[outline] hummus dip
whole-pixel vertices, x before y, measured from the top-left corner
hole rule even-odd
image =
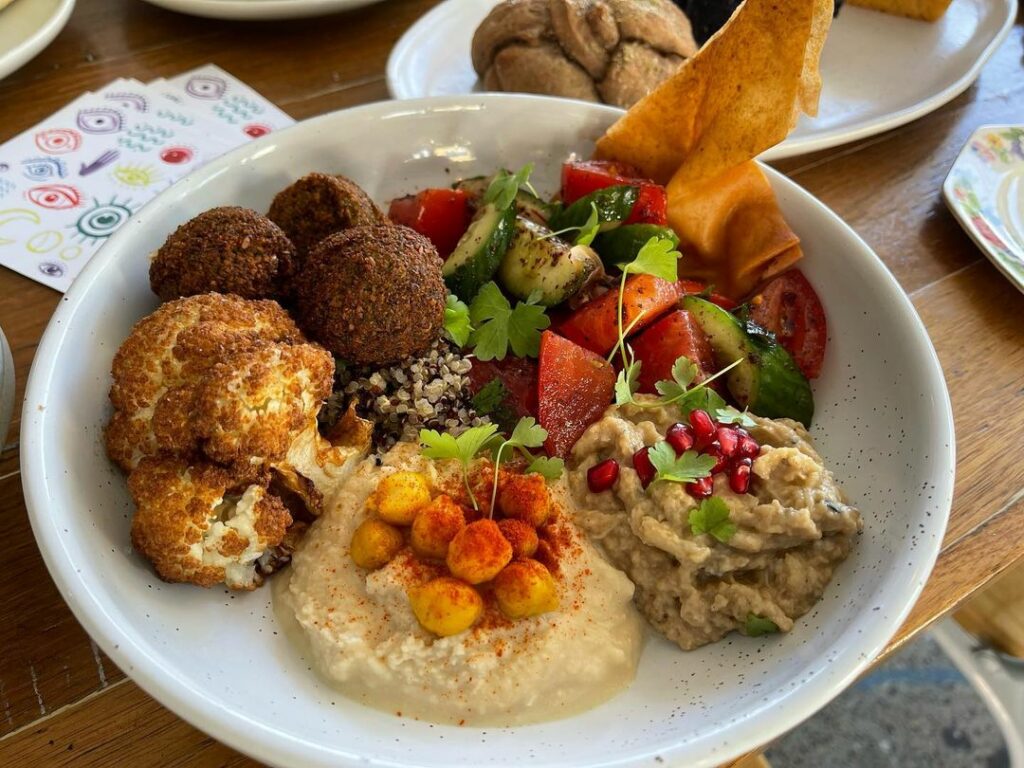
[[[724,474],[715,476],[713,495],[724,500],[736,531],[724,544],[708,533],[693,534],[688,515],[700,504],[677,482],[654,482],[645,490],[632,466],[632,453],[662,440],[666,430],[680,418],[677,408],[641,408],[632,405],[608,408],[603,418],[591,426],[574,447],[569,483],[578,508],[577,521],[611,562],[633,580],[637,607],[658,631],[687,651],[719,639],[732,630],[743,630],[751,616],[768,619],[784,632],[820,598],[836,567],[845,559],[863,525],[859,511],[848,505],[833,476],[811,444],[807,431],[794,420],[756,418],[750,433],[761,445],[760,455],[753,461],[751,489],[745,494],[733,493]],[[586,471],[597,462],[612,457],[622,466],[618,482],[609,492],[590,493]]]
[[[484,592],[487,609],[481,621],[470,630],[448,637],[437,637],[421,628],[410,607],[407,590],[441,574],[441,568],[419,562],[408,548],[379,570],[367,571],[354,565],[348,548],[356,527],[366,518],[365,501],[384,474],[402,469],[425,472],[441,490],[461,481],[444,462],[436,463],[420,457],[417,445],[401,442],[379,461],[370,457],[325,502],[325,511],[305,536],[275,594],[278,612],[301,637],[317,669],[347,695],[371,706],[405,716],[442,723],[509,726],[561,718],[593,707],[626,687],[633,679],[642,643],[643,623],[632,603],[633,587],[628,578],[605,562],[575,525],[565,507],[572,502],[563,483],[551,487],[560,544],[556,580],[560,594],[559,610],[514,621],[506,619]]]

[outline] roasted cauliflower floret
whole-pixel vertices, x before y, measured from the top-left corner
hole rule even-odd
[[[323,402],[331,393],[335,363],[329,352],[316,345],[264,343],[254,347],[227,355],[203,374],[195,396],[192,424],[194,434],[201,443],[203,452],[216,462],[228,464],[258,460],[269,462],[284,460],[293,441],[302,430],[316,423],[316,416]]]
[[[129,477],[128,484],[136,509],[131,532],[133,547],[152,562],[159,576],[169,582],[187,582],[207,587],[222,583],[232,589],[251,590],[259,586],[264,579],[257,562],[262,558],[271,561],[273,551],[284,542],[293,519],[279,498],[268,493],[263,485],[241,482],[228,470],[205,463],[189,464],[180,458],[143,458]]]
[[[194,393],[192,386],[200,375],[231,354],[272,342],[291,344],[304,341],[303,336],[288,314],[276,302],[244,300],[235,296],[210,293],[176,300],[163,305],[136,325],[114,357],[110,396],[115,411],[105,433],[108,455],[126,471],[131,471],[143,457],[165,453],[178,453],[192,441],[187,426]],[[160,403],[169,394],[168,402]]]

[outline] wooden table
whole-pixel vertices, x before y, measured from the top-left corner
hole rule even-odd
[[[978,124],[1020,121],[1024,92],[1024,27],[1021,20],[972,88],[942,109],[908,126],[858,143],[779,163],[779,168],[829,205],[873,246],[912,298],[930,332],[945,371],[955,410],[959,457],[955,499],[941,558],[921,599],[889,648],[896,649],[1024,554],[1024,467],[1021,463],[1024,420],[1024,298],[985,259],[944,208],[939,187],[955,155]],[[149,80],[213,61],[244,80],[298,119],[387,97],[383,67],[392,44],[434,0],[394,0],[344,15],[296,22],[228,23],[176,15],[133,0],[81,0],[65,31],[41,56],[0,83],[0,142],[20,133],[79,95],[120,76]],[[97,649],[69,612],[46,572],[30,530],[22,497],[18,452],[13,447],[0,454],[0,532],[6,545],[0,573],[0,763],[15,766],[232,766],[253,764],[181,721],[143,693]],[[38,341],[60,295],[0,267],[0,323],[10,340],[16,363],[20,397]],[[17,436],[17,418],[8,440]]]

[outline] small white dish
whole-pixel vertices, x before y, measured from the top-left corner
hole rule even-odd
[[[358,8],[375,3],[381,0],[145,0],[145,1],[168,10],[200,17],[228,20],[276,20],[313,17],[337,13]]]
[[[846,5],[842,8],[828,35],[821,62],[823,89],[817,118],[803,117],[787,139],[761,156],[766,160],[778,159],[828,148],[886,131],[920,118],[956,97],[972,84],[989,57],[1007,35],[1017,15],[1017,0],[955,0],[943,18],[933,24]],[[470,60],[470,45],[475,29],[498,0],[446,0],[419,19],[397,43],[389,58],[386,77],[391,95],[400,99],[476,92],[482,89]]]
[[[754,639],[736,636],[690,653],[652,636],[643,651],[637,678],[627,690],[592,711],[560,721],[512,729],[430,725],[363,707],[327,685],[283,634],[273,612],[269,588],[243,595],[162,583],[129,545],[131,506],[124,479],[105,456],[102,442],[111,358],[134,324],[158,305],[148,286],[148,257],[180,223],[213,206],[233,204],[265,211],[276,192],[310,170],[346,173],[380,203],[410,191],[533,161],[537,186],[545,195],[557,189],[561,163],[571,151],[585,155],[619,112],[588,103],[515,95],[487,94],[374,104],[316,118],[243,146],[188,176],[146,205],[95,255],[64,297],[37,350],[23,409],[21,460],[26,503],[37,541],[51,575],[79,622],[122,670],[172,711],[234,748],[272,765],[450,768],[457,766],[715,766],[765,743],[808,717],[856,679],[900,627],[930,574],[944,534],[953,489],[954,439],[949,399],[939,362],[909,299],[876,255],[838,216],[780,173],[766,169],[786,219],[800,236],[807,256],[801,266],[819,291],[829,316],[831,339],[821,378],[814,385],[819,411],[813,430],[819,448],[865,516],[865,530],[820,601],[787,636]]]
[[[948,207],[964,229],[988,258],[1011,282],[1024,292],[1024,125],[984,125],[974,132],[954,162],[943,184],[943,196]]]
[[[0,12],[0,80],[20,68],[43,50],[65,26],[75,6],[75,0],[16,0]]]

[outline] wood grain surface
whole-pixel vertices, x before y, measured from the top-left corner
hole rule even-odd
[[[956,495],[942,555],[923,595],[888,650],[898,647],[1024,555],[1024,475],[1017,446],[1024,427],[1024,297],[1005,281],[964,234],[940,201],[941,182],[969,134],[981,124],[1020,120],[1024,93],[1024,28],[1019,18],[1009,37],[983,71],[977,83],[954,101],[915,123],[857,143],[777,163],[778,167],[834,209],[877,251],[912,298],[931,335],[946,374],[955,412],[958,447]],[[136,0],[80,0],[67,28],[39,57],[0,83],[0,142],[15,136],[80,94],[118,77],[163,78],[211,61],[229,70],[298,119],[387,97],[383,72],[388,52],[400,35],[434,0],[393,0],[350,13],[320,19],[259,23],[218,22],[166,12]],[[46,572],[29,527],[22,495],[17,450],[15,445],[0,453],[0,534],[6,545],[0,570],[0,764],[15,766],[256,766],[192,728],[148,697],[100,652],[70,614]],[[19,399],[39,339],[60,295],[0,267],[0,324],[9,338],[16,363]],[[6,444],[15,439],[20,420],[16,418]]]

